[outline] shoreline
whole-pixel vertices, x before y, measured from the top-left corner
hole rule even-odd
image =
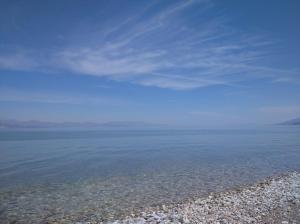
[[[214,191],[204,195],[192,196],[185,199],[172,203],[157,203],[152,206],[145,205],[136,209],[130,209],[135,201],[127,200],[123,197],[118,198],[119,202],[125,201],[127,208],[120,206],[123,210],[118,210],[115,209],[116,213],[111,213],[111,210],[104,210],[111,208],[106,206],[106,202],[94,196],[94,190],[98,191],[102,194],[101,188],[97,185],[78,185],[82,188],[76,188],[79,186],[73,186],[74,189],[57,195],[57,189],[53,192],[47,191],[43,188],[39,189],[34,189],[30,192],[22,191],[17,194],[6,192],[8,193],[0,195],[0,200],[2,204],[0,207],[0,223],[42,223],[57,224],[61,223],[78,224],[121,224],[188,223],[203,224],[207,223],[218,224],[252,223],[277,224],[300,224],[300,171],[296,171],[277,174],[246,184],[224,189],[221,191]],[[91,194],[92,198],[82,201],[86,196]],[[119,214],[114,217],[107,214]],[[52,200],[57,204],[51,204]],[[104,207],[97,207],[99,205]]]
[[[169,207],[163,205],[161,209],[149,209],[137,215],[133,214],[122,220],[118,220],[100,223],[115,224],[125,224],[162,223],[196,223],[200,224],[211,223],[226,223],[230,224],[239,223],[279,223],[283,224],[294,223],[300,223],[300,172],[292,172],[287,174],[268,178],[263,181],[257,183],[246,187],[236,188],[228,191],[217,193],[212,193],[208,196],[195,199]]]

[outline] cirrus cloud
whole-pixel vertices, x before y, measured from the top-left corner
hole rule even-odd
[[[215,85],[228,85],[233,83],[256,79],[268,79],[272,82],[276,82],[276,80],[299,79],[299,71],[271,67],[264,62],[274,56],[271,49],[274,43],[271,39],[258,34],[242,34],[228,25],[225,17],[205,17],[205,11],[214,10],[212,1],[191,1],[174,2],[150,14],[157,5],[151,4],[146,6],[134,15],[127,16],[122,23],[116,23],[112,21],[109,27],[91,35],[91,39],[100,40],[89,44],[88,40],[74,44],[41,52],[30,49],[30,54],[16,52],[0,55],[0,65],[3,69],[40,71],[63,72],[102,77],[116,81],[133,83],[139,85],[178,90],[186,90]],[[200,9],[195,13],[188,13],[195,8]],[[195,17],[203,19],[193,23]]]

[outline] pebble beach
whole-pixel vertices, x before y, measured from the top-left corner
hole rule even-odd
[[[134,223],[138,224],[149,223],[204,223],[228,224],[249,223],[274,223],[286,224],[291,223],[295,224],[300,223],[300,173],[295,172],[282,176],[273,178],[269,178],[252,186],[244,188],[239,188],[229,191],[211,194],[207,197],[192,200],[182,204],[178,204],[172,207],[167,207],[163,205],[160,210],[149,210],[142,213],[137,216],[133,214],[125,219],[109,222],[109,224],[129,224]]]

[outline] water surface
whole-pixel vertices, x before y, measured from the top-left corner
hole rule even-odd
[[[220,191],[233,187],[251,183],[268,176],[300,169],[300,127],[289,127],[273,126],[269,128],[220,130],[137,130],[83,131],[0,131],[0,201],[0,220],[16,221],[22,223],[61,220],[68,221],[104,220],[117,218],[132,211],[142,210],[146,207],[180,202],[192,197],[204,195],[213,191]]]

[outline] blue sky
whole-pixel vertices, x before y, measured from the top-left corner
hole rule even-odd
[[[283,1],[279,0],[262,1],[204,0],[168,1],[85,1],[71,0],[27,1],[1,0],[0,12],[0,119],[57,121],[138,121],[182,125],[212,126],[219,125],[268,124],[300,116],[300,27],[300,2],[296,0]]]

